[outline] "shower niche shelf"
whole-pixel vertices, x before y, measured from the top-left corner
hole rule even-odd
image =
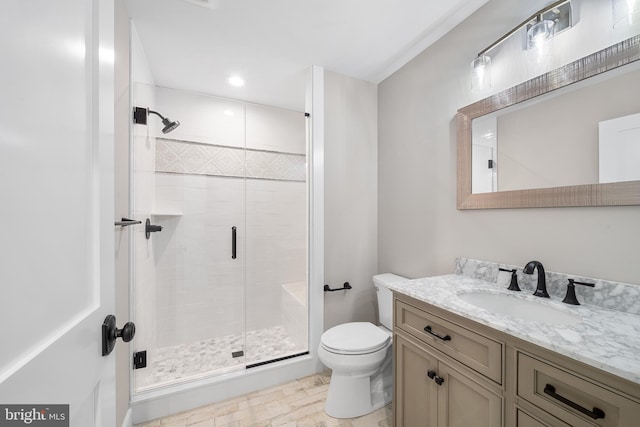
[[[176,211],[172,211],[166,210],[168,211],[161,210],[163,211],[154,211],[149,214],[152,216],[157,216],[155,217],[162,216],[182,216],[183,214],[182,212]]]

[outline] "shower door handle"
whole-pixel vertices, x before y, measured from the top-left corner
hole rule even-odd
[[[236,247],[237,233],[237,229],[234,225],[232,228],[232,259],[236,259]]]

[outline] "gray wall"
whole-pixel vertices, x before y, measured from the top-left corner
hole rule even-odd
[[[453,30],[379,85],[378,100],[378,248],[378,271],[414,277],[451,273],[457,256],[521,265],[532,259],[540,259],[548,270],[640,284],[640,207],[555,208],[470,211],[456,211],[456,135],[454,118],[457,109],[470,103],[474,96],[470,91],[469,64],[478,52],[490,44],[531,12],[546,5],[543,1],[528,2],[505,0],[492,0]]]
[[[352,321],[376,321],[376,316],[372,277],[377,270],[377,85],[326,71],[325,77],[325,282],[333,287],[342,287],[343,282],[348,282],[353,286],[353,290],[325,293],[324,330],[339,324]]]

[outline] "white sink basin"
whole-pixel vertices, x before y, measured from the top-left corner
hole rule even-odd
[[[541,300],[540,302],[522,298],[518,295],[504,294],[498,294],[482,292],[459,293],[458,297],[465,302],[488,311],[525,320],[535,321],[549,324],[564,325],[574,325],[580,323],[582,319],[577,315],[572,313],[550,305]]]

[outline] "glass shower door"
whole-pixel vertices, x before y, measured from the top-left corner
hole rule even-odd
[[[176,383],[244,369],[245,363],[245,223],[245,108],[243,103],[181,91],[138,84],[135,88],[136,104],[150,108],[181,122],[181,126],[169,134],[162,134],[160,122],[150,115],[147,125],[134,125],[133,150],[133,192],[134,218],[162,227],[160,232],[150,233],[148,239],[143,226],[135,232],[133,269],[134,311],[138,332],[134,341],[134,352],[146,352],[146,367],[134,369],[134,391],[141,392]]]
[[[247,162],[246,199],[247,245],[246,298],[246,362],[248,368],[308,352],[307,239],[308,232],[307,209],[306,154],[307,146],[304,113],[256,105],[247,105],[246,128],[246,154]]]
[[[136,106],[151,109],[182,124],[168,134],[162,133],[162,125],[155,116],[149,116],[147,125],[134,124],[132,141],[133,218],[161,227],[161,231],[146,233],[143,225],[133,232],[133,306],[137,332],[134,342],[135,360],[146,366],[134,370],[134,394],[181,382],[237,371],[305,353],[308,349],[307,241],[308,231],[307,168],[305,118],[303,113],[137,83],[134,88]]]

